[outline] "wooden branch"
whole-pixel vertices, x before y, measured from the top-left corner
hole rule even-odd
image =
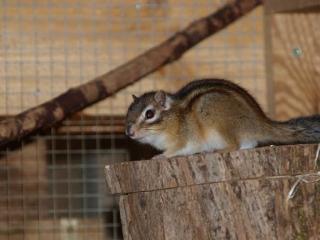
[[[114,193],[120,193],[120,210],[124,239],[143,239],[164,240],[195,239],[199,240],[218,239],[276,239],[280,240],[293,239],[317,239],[320,234],[320,178],[315,167],[315,159],[317,155],[317,145],[293,145],[289,146],[268,147],[238,151],[227,153],[210,153],[169,159],[128,162],[106,166],[106,177],[109,188]],[[304,175],[306,180],[310,183],[301,182],[297,188],[294,198],[287,200],[288,193],[298,179],[298,175]]]
[[[0,147],[5,147],[9,143],[22,139],[31,134],[37,133],[41,130],[54,126],[72,114],[85,108],[115,93],[145,76],[155,71],[161,67],[177,60],[188,50],[209,36],[224,28],[262,3],[263,0],[238,0],[227,5],[211,15],[205,17],[190,24],[189,26],[155,47],[149,50],[125,64],[103,75],[98,77],[87,83],[71,89],[57,97],[34,108],[30,109],[4,121],[0,122]]]

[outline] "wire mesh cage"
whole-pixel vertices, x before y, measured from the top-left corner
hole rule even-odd
[[[173,92],[186,83],[196,78],[209,77],[219,77],[233,80],[248,89],[267,111],[264,70],[263,17],[262,8],[258,9],[220,33],[200,44],[175,63],[158,71],[103,102],[97,104],[66,120],[63,124],[2,151],[0,161],[0,239],[95,239],[99,240],[112,239],[122,239],[120,219],[116,198],[109,194],[105,184],[103,168],[108,163],[150,158],[156,150],[132,142],[123,135],[123,118],[131,99],[131,94],[140,94],[146,91],[160,88]],[[191,22],[213,12],[227,2],[220,0],[190,0],[186,1],[160,0],[119,1],[105,0],[85,1],[0,0],[0,109],[2,118],[6,118],[46,101],[72,87],[76,86],[104,73],[125,62],[165,39]]]

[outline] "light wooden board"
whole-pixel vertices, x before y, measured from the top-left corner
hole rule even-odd
[[[275,113],[276,119],[284,120],[293,117],[304,115],[308,115],[320,113],[320,23],[320,11],[308,12],[274,14],[270,19],[272,53],[268,56],[272,59],[268,62],[272,65],[272,75]]]
[[[185,1],[163,0],[142,0],[137,3],[129,0],[117,1],[106,1],[102,0],[88,1],[60,1],[56,0],[48,2],[40,0],[14,0],[1,2],[0,11],[1,26],[0,33],[0,114],[14,114],[43,102],[73,86],[89,80],[120,65],[178,31],[194,20],[213,12],[225,1],[189,0]],[[84,111],[89,114],[124,114],[131,100],[131,94],[140,94],[145,91],[159,88],[174,91],[192,79],[204,77],[214,77],[227,78],[235,81],[251,91],[262,105],[266,107],[265,79],[263,49],[263,30],[262,7],[240,20],[224,31],[205,41],[193,49],[177,62],[147,77],[133,86],[128,88],[112,98]]]

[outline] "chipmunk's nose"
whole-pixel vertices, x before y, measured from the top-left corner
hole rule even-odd
[[[134,131],[132,125],[128,125],[126,129],[125,134],[130,137],[133,137],[134,135]]]

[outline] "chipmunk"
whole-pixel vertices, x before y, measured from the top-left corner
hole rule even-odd
[[[220,79],[204,79],[191,82],[175,93],[171,94],[161,90],[148,92],[139,97],[133,96],[134,101],[129,107],[126,118],[126,135],[139,142],[149,144],[162,151],[165,157],[170,157],[212,151],[228,151],[251,148],[258,146],[271,145],[320,142],[320,115],[294,119],[284,122],[277,122],[268,118],[254,98],[245,90],[239,86],[229,81]]]

